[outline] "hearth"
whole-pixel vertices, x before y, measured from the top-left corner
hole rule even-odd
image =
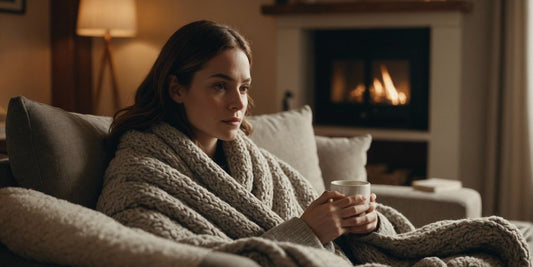
[[[424,130],[428,130],[429,55],[430,28],[377,28],[373,29],[317,30],[312,32],[312,38],[314,46],[315,66],[315,120],[318,125],[341,125],[345,126]]]

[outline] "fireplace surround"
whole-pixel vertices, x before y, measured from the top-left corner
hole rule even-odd
[[[324,4],[307,13],[308,6],[294,13],[286,13],[294,7],[284,7],[280,13],[276,14],[277,30],[277,47],[276,98],[281,104],[284,93],[288,90],[292,91],[292,102],[294,106],[309,105],[316,111],[316,98],[320,97],[315,94],[315,59],[312,55],[314,48],[312,41],[314,32],[322,30],[353,30],[376,29],[428,28],[430,33],[429,44],[428,116],[427,129],[406,129],[391,127],[381,128],[370,125],[366,126],[328,125],[315,122],[315,133],[319,135],[334,136],[352,136],[370,133],[373,138],[373,145],[379,142],[422,143],[426,145],[425,154],[415,155],[424,161],[427,177],[444,177],[457,180],[460,176],[460,132],[461,112],[460,108],[461,96],[461,68],[463,12],[469,12],[463,9],[445,10],[415,10],[403,9],[396,12],[390,9],[384,11],[359,8],[363,3],[358,2],[352,12],[347,12],[344,7],[350,4],[343,4],[342,8],[324,8],[330,4]],[[389,151],[401,155],[408,155],[409,147],[403,151]],[[435,3],[416,2],[416,5],[435,5]],[[338,10],[332,13],[322,12],[322,10]]]

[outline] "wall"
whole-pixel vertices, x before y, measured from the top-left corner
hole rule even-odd
[[[17,95],[23,95],[33,100],[45,103],[50,103],[51,99],[51,59],[49,17],[49,0],[27,0],[26,7],[26,13],[22,15],[7,13],[0,13],[0,106],[6,108],[10,98]]]
[[[204,0],[152,0],[150,1],[137,1],[138,25],[138,33],[135,38],[125,39],[116,38],[112,40],[113,49],[122,106],[132,104],[135,91],[148,72],[163,45],[173,32],[183,25],[196,20],[207,19],[227,24],[235,28],[249,40],[253,51],[252,82],[251,96],[257,101],[253,113],[258,114],[274,112],[279,110],[281,103],[277,103],[272,92],[275,85],[275,47],[276,41],[275,18],[260,15],[260,7],[262,3],[270,3],[274,1],[250,0],[226,0],[222,1]],[[93,45],[94,73],[95,85],[100,62],[102,40],[94,40]],[[112,114],[110,95],[103,95],[103,101],[100,103],[97,114]],[[110,83],[105,75],[103,93],[110,92]]]
[[[473,0],[474,10],[463,17],[463,56],[461,101],[460,105],[462,117],[460,124],[461,130],[460,142],[461,146],[460,172],[460,178],[465,186],[473,188],[482,193],[483,191],[485,161],[486,133],[487,124],[486,113],[487,115],[488,90],[491,43],[491,34],[493,21],[491,20],[492,10],[494,0]]]

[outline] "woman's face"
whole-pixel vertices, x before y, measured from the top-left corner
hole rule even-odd
[[[187,118],[191,125],[196,139],[203,147],[211,147],[219,139],[229,141],[236,137],[248,105],[248,92],[251,82],[249,61],[245,53],[239,49],[229,49],[222,52],[207,62],[203,68],[195,73],[189,88],[180,87],[175,78],[171,78],[170,89],[170,94],[173,100],[184,105]]]

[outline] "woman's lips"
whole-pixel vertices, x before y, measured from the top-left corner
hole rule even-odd
[[[227,120],[222,120],[222,122],[227,124],[230,125],[235,126],[239,126],[241,121],[241,119],[234,117],[235,118],[225,119]]]

